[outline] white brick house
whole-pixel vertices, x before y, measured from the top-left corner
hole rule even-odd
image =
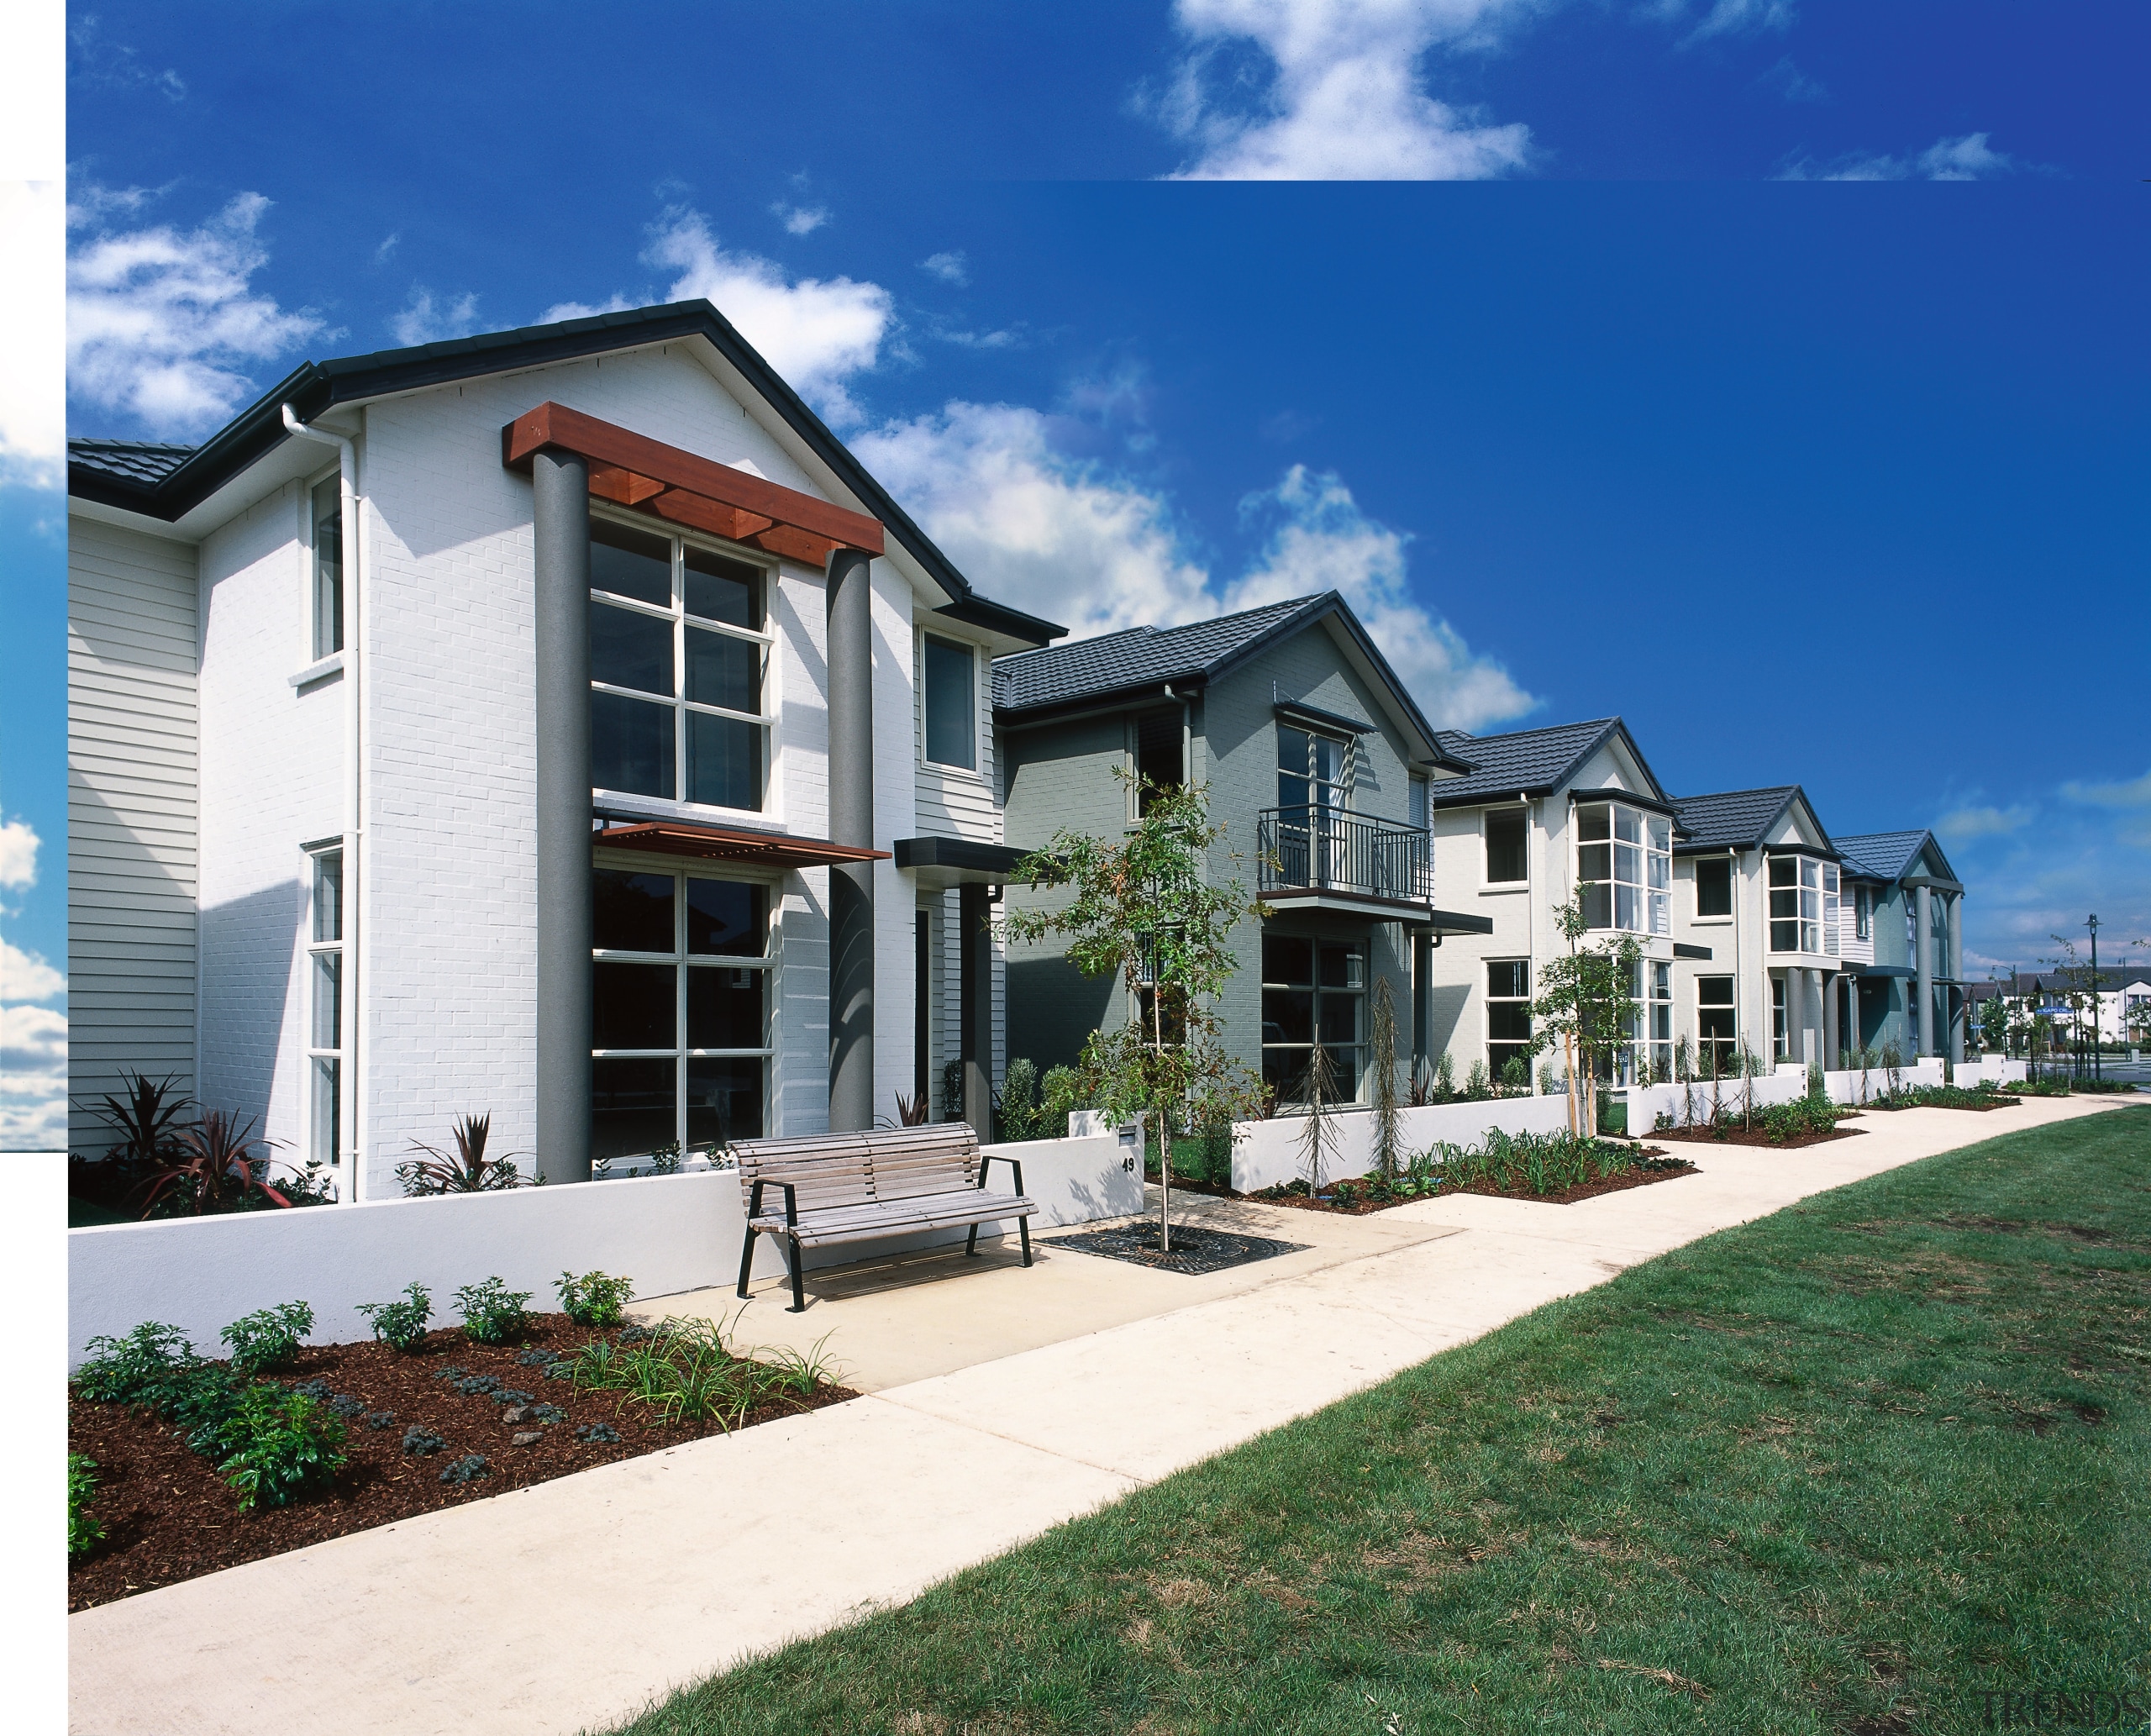
[[[495,1145],[560,1181],[668,1144],[866,1123],[968,1041],[974,1105],[992,1062],[999,968],[980,889],[1007,869],[991,760],[990,657],[1045,643],[1063,629],[986,601],[715,310],[700,301],[302,366],[198,449],[82,439],[70,446],[71,1148],[94,1156],[106,1139],[87,1106],[127,1071],[173,1076],[202,1103],[255,1117],[288,1155],[334,1159],[344,1198],[382,1195],[414,1139],[440,1144],[457,1114],[491,1112]]]

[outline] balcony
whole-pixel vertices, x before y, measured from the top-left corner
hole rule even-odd
[[[1420,830],[1316,806],[1264,809],[1258,816],[1258,886],[1264,901],[1279,907],[1327,909],[1423,923],[1432,919],[1433,872],[1427,834]]]

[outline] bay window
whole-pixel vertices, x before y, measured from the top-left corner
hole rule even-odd
[[[593,516],[591,529],[591,721],[593,785],[600,790],[710,807],[758,811],[764,806],[771,722],[765,690],[772,639],[765,624],[765,593],[768,576],[761,567],[686,542]]]
[[[1811,857],[1780,855],[1769,858],[1770,950],[1774,952],[1822,953],[1823,949],[1823,868],[1827,865]],[[1834,865],[1830,878],[1836,879]]]
[[[1670,819],[1619,802],[1591,802],[1577,806],[1577,876],[1586,924],[1591,928],[1665,936],[1670,933]]]

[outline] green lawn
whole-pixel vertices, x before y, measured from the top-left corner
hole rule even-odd
[[[1632,1731],[1901,1733],[1981,1729],[1980,1689],[2146,1689],[2151,1611],[2151,1111],[2126,1110],[1995,1140],[1901,1170],[1684,1249],[1044,1536],[914,1601],[685,1691],[626,1728],[634,1732],[1263,1732]]]

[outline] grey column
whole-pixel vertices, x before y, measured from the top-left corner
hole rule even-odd
[[[992,1092],[992,936],[988,887],[968,883],[959,887],[960,965],[960,1049],[965,1117],[983,1144],[994,1138]]]
[[[535,680],[537,999],[536,1121],[538,1174],[550,1183],[588,1181],[591,1170],[592,1054],[592,770],[589,729],[589,525],[587,464],[577,455],[546,449],[533,460]]]
[[[1411,1082],[1416,1083],[1431,1073],[1432,976],[1433,939],[1423,929],[1412,934],[1412,1032]]]
[[[1933,996],[1933,953],[1932,928],[1932,889],[1923,884],[1917,888],[1916,908],[1917,1034],[1920,1056],[1939,1054],[1934,1040]]]
[[[1840,984],[1843,979],[1835,973],[1822,981],[1824,1064],[1826,1071],[1835,1071],[1842,1068],[1842,1043],[1839,1014]]]
[[[833,842],[871,848],[874,843],[870,557],[861,550],[839,548],[829,558],[826,577],[828,743],[828,770],[830,836]],[[829,1128],[834,1131],[866,1129],[874,1124],[874,910],[872,863],[837,865],[829,869],[830,975]]]

